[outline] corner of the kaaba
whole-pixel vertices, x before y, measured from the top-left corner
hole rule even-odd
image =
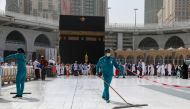
[[[104,42],[105,32],[105,17],[101,16],[82,16],[64,15],[60,15],[60,20],[59,24],[60,36],[59,49],[61,58],[61,62],[67,64],[67,63],[70,64],[76,62],[74,61],[78,61],[78,63],[83,63],[87,62],[92,64],[96,64],[99,58],[104,55],[104,50],[105,46]]]

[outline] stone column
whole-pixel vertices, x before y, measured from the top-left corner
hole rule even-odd
[[[2,56],[3,58],[5,46],[5,41],[7,36],[4,35],[4,31],[0,29],[0,39],[1,37],[0,46],[0,56]]]
[[[134,56],[134,64],[138,63],[137,62],[137,58],[138,57]]]
[[[175,60],[174,58],[172,63],[175,64]]]
[[[117,40],[117,49],[119,50],[123,50],[123,33],[118,33]]]
[[[165,57],[163,57],[163,63],[165,63]]]
[[[154,66],[156,62],[155,63],[156,59],[155,61],[156,57],[153,57],[154,61]]]
[[[27,61],[32,60],[32,53],[34,52],[30,51],[27,51],[26,54],[26,59]]]

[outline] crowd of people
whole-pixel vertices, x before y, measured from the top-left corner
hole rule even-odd
[[[85,63],[84,64],[80,63],[80,65],[76,60],[73,64],[69,64],[57,63],[53,60],[55,59],[50,59],[49,61],[45,60],[43,56],[40,61],[36,60],[33,62],[28,64],[34,65],[33,66],[33,67],[35,71],[35,76],[36,78],[34,79],[40,79],[40,75],[41,75],[43,81],[46,78],[42,77],[43,76],[48,73],[47,72],[48,67],[51,67],[51,71],[52,73],[56,73],[57,76],[59,76],[68,75],[66,76],[72,75],[76,76],[81,75],[95,75],[96,71],[95,73],[95,66],[94,64],[90,64],[89,62],[89,64]]]
[[[61,64],[57,63],[56,66],[55,64],[57,73],[58,76],[65,75],[69,76],[70,75],[78,76],[79,75],[95,75],[95,73],[94,68],[95,70],[95,65],[88,63],[90,64],[84,63],[85,64],[80,63],[80,64],[76,61],[72,64]]]
[[[126,75],[138,75],[138,77],[147,75],[154,76],[175,76],[180,77],[184,76],[182,74],[184,68],[183,66],[185,65],[175,65],[170,63],[168,64],[159,64],[161,63],[153,64],[146,64],[144,61],[140,60],[139,61],[137,64],[126,63],[122,63],[118,61],[117,62],[120,67],[120,70],[119,70],[114,67],[113,72],[114,72],[114,76],[117,78],[121,75],[124,79]],[[43,56],[42,59],[40,61],[36,60],[29,64],[33,65],[35,71],[36,79],[39,79],[41,74],[43,76],[42,78],[44,81],[47,66],[50,65],[54,66],[56,68],[51,72],[56,72],[56,73],[58,76],[67,75],[67,76],[72,75],[76,76],[81,75],[95,75],[96,73],[95,69],[96,65],[92,64],[83,63],[79,63],[76,61],[72,64],[55,63],[54,59],[50,59],[49,61],[45,60]],[[189,67],[190,69],[190,66]],[[40,73],[41,72],[43,73]]]
[[[189,67],[190,69],[190,66],[188,66],[184,63],[183,65],[175,65],[170,63],[168,64],[159,64],[161,63],[153,64],[147,64],[143,61],[141,60],[137,63],[139,64],[135,64],[127,63],[125,64],[126,70],[127,75],[137,75],[142,76],[146,75],[157,76],[171,76],[184,77],[183,72],[186,73],[188,73],[183,71],[187,70]]]

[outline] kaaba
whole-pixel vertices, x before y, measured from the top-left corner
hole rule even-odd
[[[96,64],[99,58],[104,55],[104,51],[105,45],[104,46],[105,26],[105,17],[97,16],[80,16],[64,15],[60,15],[60,20],[59,25],[60,35],[59,50],[61,58],[61,62],[65,63],[73,63],[76,61],[78,61],[78,63],[83,63],[86,61],[85,60],[89,62],[89,63]],[[86,57],[87,58],[89,59],[86,60]]]

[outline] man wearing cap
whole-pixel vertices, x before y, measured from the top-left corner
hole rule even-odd
[[[22,48],[18,48],[20,49],[17,49],[17,53],[15,54],[10,55],[4,58],[6,59],[3,60],[7,61],[5,60],[15,59],[17,64],[17,68],[16,83],[17,93],[14,97],[13,95],[13,98],[21,97],[22,98],[24,87],[24,83],[26,79],[26,58],[24,50]]]
[[[110,49],[106,49],[108,50],[105,50],[105,56],[101,57],[98,62],[96,66],[96,75],[100,75],[100,70],[99,72],[100,68],[105,82],[104,83],[104,89],[102,97],[105,101],[106,99],[107,104],[108,103],[110,102],[109,97],[109,85],[111,84],[112,78],[114,74],[113,73],[113,66],[114,66],[118,69],[120,70],[120,68],[115,59],[116,58],[111,57]],[[109,84],[106,84],[107,83]]]

